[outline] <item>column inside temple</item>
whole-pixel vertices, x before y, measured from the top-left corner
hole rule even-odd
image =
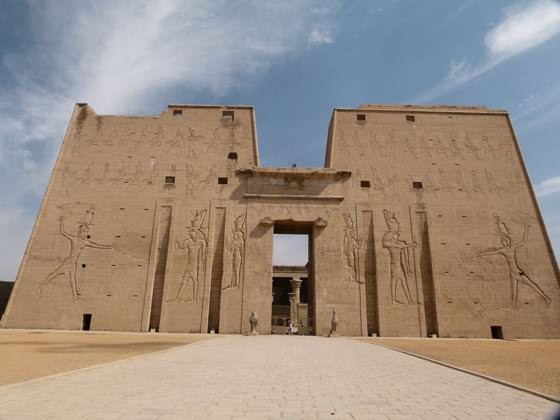
[[[298,306],[300,302],[300,288],[302,281],[299,277],[293,277],[290,281],[292,289],[292,293],[289,293],[290,309],[290,318],[294,324],[299,325]]]

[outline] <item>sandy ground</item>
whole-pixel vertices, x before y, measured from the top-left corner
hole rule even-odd
[[[359,340],[407,351],[513,383],[551,395],[560,397],[560,340],[519,340],[511,341],[507,340],[461,339],[405,339],[365,338]]]
[[[18,382],[85,367],[169,348],[211,338],[211,335],[184,334],[161,334],[82,332],[58,331],[36,331],[6,330],[0,329],[0,385]]]

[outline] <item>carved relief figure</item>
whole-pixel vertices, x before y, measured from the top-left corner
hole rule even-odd
[[[391,198],[393,202],[399,202],[400,200],[399,186],[399,182],[401,182],[401,178],[398,175],[394,174],[393,175],[388,177],[387,179],[386,186],[390,188],[390,192]]]
[[[507,143],[503,143],[500,145],[500,149],[503,151],[505,159],[506,159],[511,163],[513,163],[513,152],[512,147],[510,143],[506,142]]]
[[[93,220],[93,219],[95,212],[95,205],[91,204],[84,212],[80,217],[79,219],[79,223],[87,226],[91,226],[94,225]]]
[[[92,223],[93,219],[93,211],[94,207],[92,206],[81,219],[78,226],[76,235],[66,232],[64,225],[64,218],[60,215],[60,233],[70,242],[70,253],[59,266],[44,279],[40,284],[37,290],[38,297],[41,297],[43,289],[46,286],[59,276],[65,276],[70,284],[73,300],[82,299],[81,295],[78,290],[78,283],[77,279],[78,269],[78,261],[82,252],[86,247],[100,249],[111,249],[112,245],[106,245],[98,244],[88,239],[89,231],[89,227]]]
[[[140,147],[144,146],[147,137],[146,128],[142,128],[140,131],[140,132],[136,138],[135,139],[135,143],[136,147]]]
[[[487,136],[483,135],[481,138],[482,142],[481,143],[481,147],[485,155],[485,156],[490,157],[495,160],[497,159],[497,158],[496,154],[497,150],[494,146],[492,146]]]
[[[480,149],[474,143],[471,137],[467,135],[465,139],[465,147],[467,151],[467,152],[472,154],[479,160],[481,160]]]
[[[73,174],[71,168],[67,166],[63,169],[62,173],[63,183],[62,181],[64,193],[68,195],[71,188],[72,182],[72,178]]]
[[[237,161],[232,161],[227,164],[226,172],[228,178],[232,178],[234,177],[237,166]]]
[[[127,179],[127,165],[125,161],[123,159],[121,166],[117,171],[115,175],[111,178],[110,179],[111,182],[115,184],[116,183],[122,182]]]
[[[100,136],[100,129],[98,125],[96,134],[92,135],[87,135],[85,138],[85,142],[89,144],[90,145],[98,145],[98,141],[97,140]]]
[[[375,152],[384,157],[386,156],[385,151],[385,146],[381,144],[381,142],[377,140],[376,136],[375,135],[370,129],[369,132],[371,149]]]
[[[136,169],[133,175],[130,180],[131,184],[138,185],[143,179],[144,169],[143,171],[142,163],[139,161],[137,164]]]
[[[400,239],[399,227],[399,223],[394,213],[384,209],[384,214],[388,229],[384,235],[382,241],[382,246],[388,250],[390,258],[391,294],[392,304],[411,304],[415,303],[411,295],[408,283],[409,277],[413,272],[413,266],[411,263],[412,258],[409,251],[417,246],[415,243],[409,244]],[[397,294],[399,288],[401,289],[405,297],[406,303],[399,300]]]
[[[168,142],[165,143],[170,144],[171,147],[176,147],[180,146],[183,142],[184,135],[183,134],[180,128],[177,128],[177,130],[173,138],[167,141]]]
[[[163,129],[160,127],[158,127],[154,132],[151,140],[150,143],[151,146],[159,146],[162,144],[163,136]]]
[[[435,147],[436,153],[438,153],[442,155],[446,158],[448,158],[448,154],[447,152],[448,148],[442,143],[441,139],[437,138],[435,143]]]
[[[487,169],[485,169],[485,175],[488,188],[488,192],[497,194],[501,199],[502,197],[502,188],[498,186],[494,180],[494,176],[493,172]]]
[[[425,181],[426,187],[424,188],[428,191],[434,191],[436,194],[436,196],[439,196],[438,192],[440,188],[438,184],[431,179],[430,175],[426,175],[425,177]]]
[[[389,134],[389,136],[386,140],[385,146],[387,150],[387,160],[390,162],[396,162],[397,158],[396,142],[394,138],[394,134],[392,130]]]
[[[96,179],[97,182],[101,184],[105,184],[109,181],[110,175],[110,163],[106,163],[105,162],[103,171],[100,177]]]
[[[195,171],[191,165],[186,164],[185,167],[185,174],[186,182],[185,193],[185,197],[190,198],[194,197],[195,189],[195,185],[194,183],[196,179],[197,175],[196,175]]]
[[[129,143],[130,139],[135,137],[135,133],[134,129],[124,127],[121,131],[120,137],[118,138],[120,146],[124,146],[125,147],[129,145]],[[117,131],[115,129],[115,136],[119,135]]]
[[[200,181],[201,187],[204,188],[204,186],[210,186],[216,183],[217,181],[216,165],[212,165],[209,169],[208,175]]]
[[[242,134],[240,143],[238,144],[242,144],[246,145],[250,144],[251,135],[248,129],[247,128],[243,128],[242,130]]]
[[[463,175],[463,171],[459,168],[456,172],[456,182],[459,190],[466,193],[470,197],[471,195],[466,183],[464,180]]]
[[[90,162],[85,170],[83,174],[80,178],[80,182],[84,184],[90,184],[94,177],[94,162]]]
[[[230,149],[234,151],[235,147],[241,144],[237,137],[237,130],[241,124],[238,119],[233,121],[229,120],[225,120],[227,125],[229,126],[229,133]]]
[[[464,160],[465,158],[462,152],[462,150],[458,145],[456,139],[452,139],[449,141],[449,145],[450,157],[458,157]]]
[[[150,184],[154,184],[154,183],[159,176],[159,164],[157,160],[156,159],[152,159],[150,163],[150,171],[145,181]]]
[[[343,250],[347,265],[350,269],[351,273],[351,281],[358,283],[364,283],[361,279],[360,273],[359,256],[362,243],[362,239],[358,237],[354,224],[354,222],[350,214],[343,214],[344,224],[344,235]]]
[[[71,156],[74,156],[80,152],[80,142],[81,144],[80,137],[82,141],[87,137],[82,133],[81,127],[77,127],[74,131],[73,129],[70,139],[70,144],[72,145],[71,152]]]
[[[475,170],[471,170],[471,182],[473,187],[473,191],[476,192],[480,192],[484,194],[484,192],[478,180],[477,174]]]
[[[449,182],[445,173],[442,169],[438,169],[439,176],[438,181],[441,187],[442,191],[451,193],[451,195],[455,195],[453,193],[453,187],[450,182]]]
[[[194,129],[189,127],[188,129],[187,144],[187,158],[192,159],[196,159],[197,157],[196,148],[196,144],[198,141],[202,136],[197,135],[195,130]]]
[[[432,156],[432,151],[434,148],[430,142],[433,142],[433,139],[429,139],[421,138],[420,141],[420,149],[427,157],[431,158]]]
[[[118,137],[118,132],[116,128],[113,128],[109,134],[109,132],[105,132],[102,141],[105,145],[111,146],[115,144],[115,138],[116,140],[119,136]]]
[[[166,301],[171,302],[197,301],[198,297],[199,283],[204,279],[204,274],[208,242],[205,230],[202,226],[204,222],[207,210],[196,211],[195,216],[191,222],[191,226],[187,228],[187,237],[181,241],[177,240],[176,243],[177,248],[186,250],[186,255],[187,259],[181,281],[176,296],[172,299]],[[192,292],[184,299],[185,290],[190,284]]]
[[[377,169],[372,167],[372,169],[371,182],[374,190],[383,192],[384,196],[385,194],[385,187],[382,180],[379,176],[377,172]]]
[[[227,250],[231,255],[231,272],[229,278],[224,284],[223,289],[226,289],[231,287],[238,288],[242,279],[245,239],[245,215],[241,215],[236,218],[230,239],[225,244]]]
[[[405,144],[404,151],[406,154],[407,152],[409,153],[416,159],[418,158],[417,153],[417,148],[415,144],[414,145],[414,140],[412,140],[407,137],[407,138],[404,139]]]
[[[539,286],[539,285],[530,278],[519,265],[517,254],[517,250],[527,242],[529,229],[529,224],[524,223],[524,230],[522,240],[513,243],[511,230],[507,224],[501,220],[499,216],[495,214],[494,217],[498,235],[500,239],[501,246],[480,252],[476,255],[480,257],[499,255],[505,258],[508,266],[511,288],[511,296],[513,305],[516,306],[518,298],[519,285],[523,284],[530,287],[534,292],[542,298],[546,305],[549,305],[551,300]]]
[[[176,176],[177,174],[177,165],[175,164],[170,164],[170,167],[169,172],[171,176]]]

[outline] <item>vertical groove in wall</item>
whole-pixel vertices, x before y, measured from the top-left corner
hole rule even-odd
[[[214,233],[212,254],[211,283],[209,310],[208,331],[212,330],[219,333],[220,309],[223,269],[224,240],[225,234],[225,208],[216,208],[214,222]]]
[[[434,334],[438,334],[438,325],[435,301],[435,289],[431,261],[432,259],[429,240],[429,233],[427,216],[426,212],[416,212],[418,231],[418,236],[420,239],[420,265],[422,288],[424,303],[424,308],[426,324],[426,331],[428,335]]]
[[[317,335],[317,312],[316,285],[315,281],[316,277],[315,260],[315,238],[317,233],[314,226],[308,234],[308,315],[307,313],[308,321],[308,325],[311,329],[311,335]]]
[[[156,264],[154,277],[152,298],[149,329],[154,329],[159,330],[165,276],[171,221],[171,206],[165,206],[160,208],[159,212],[157,246],[156,257]]]
[[[364,276],[366,292],[367,333],[369,337],[373,333],[379,333],[378,298],[377,290],[376,267],[376,261],[374,235],[373,228],[373,215],[372,211],[362,211],[362,239],[365,246],[364,270]]]

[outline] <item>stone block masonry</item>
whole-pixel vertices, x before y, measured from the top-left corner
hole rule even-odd
[[[338,317],[337,335],[349,335],[538,338],[560,338],[560,275],[507,111],[479,107],[363,105],[354,109],[334,109],[330,123],[324,168],[272,168],[260,166],[254,109],[247,106],[170,105],[160,116],[99,116],[86,103],[76,105],[2,322],[4,327],[138,331],[248,333],[250,313],[257,312],[259,334],[272,332],[273,280],[273,233],[299,233],[309,235],[309,263],[306,268],[306,300],[303,331],[325,336],[330,332],[333,309]]]

